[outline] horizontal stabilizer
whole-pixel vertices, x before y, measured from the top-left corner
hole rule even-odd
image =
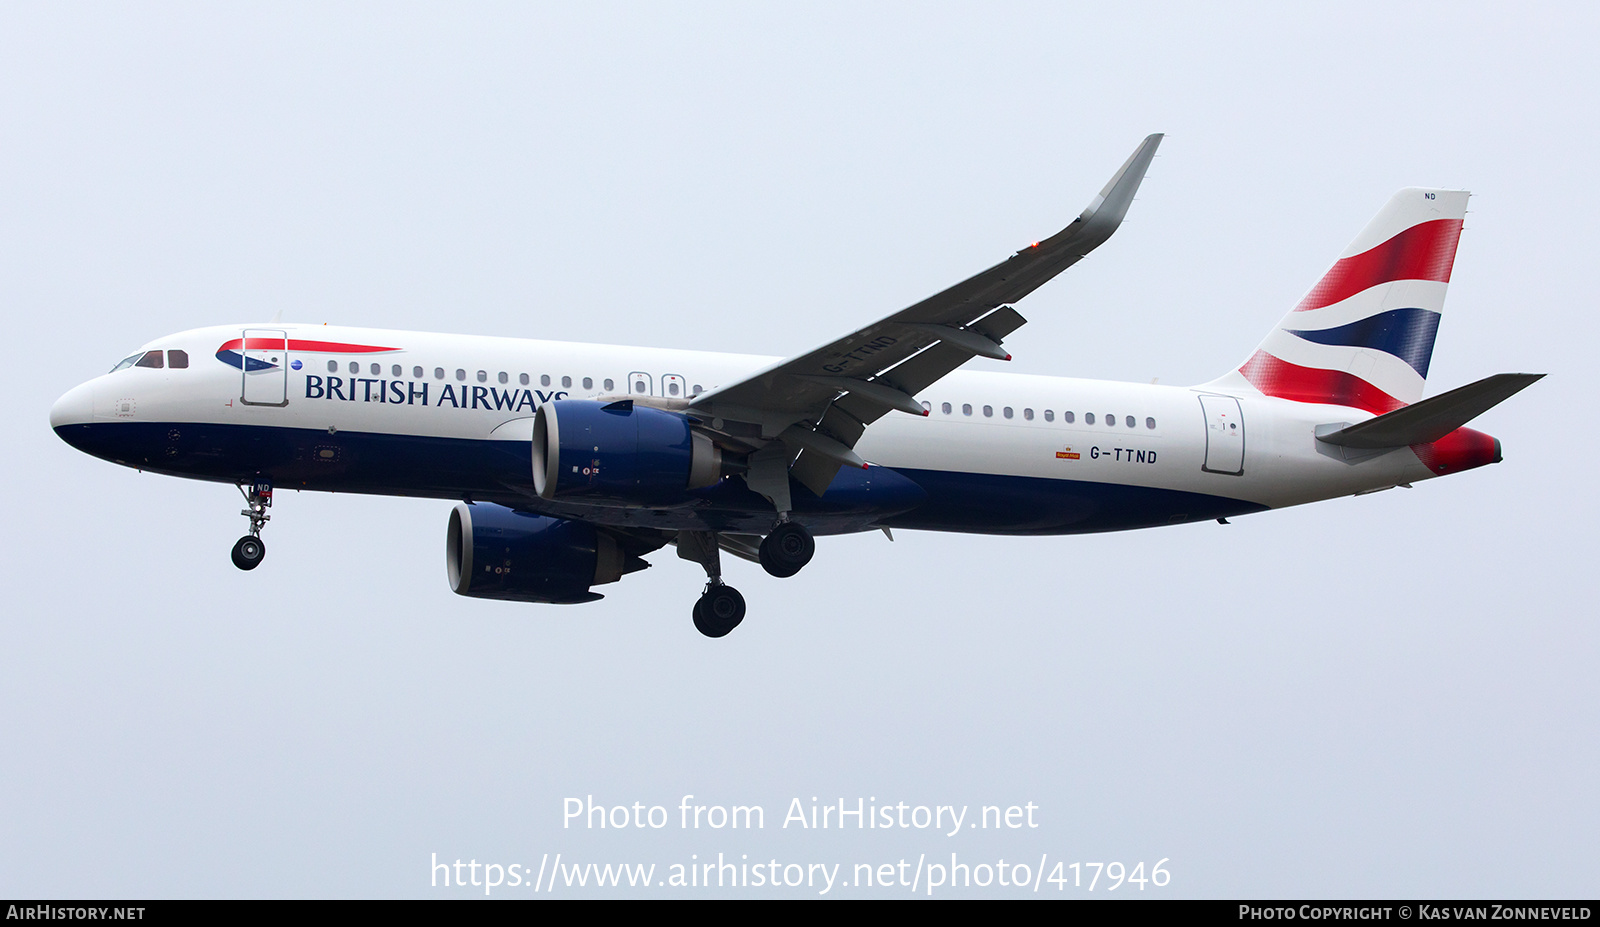
[[[1342,447],[1366,449],[1390,448],[1432,443],[1449,434],[1489,409],[1542,378],[1545,374],[1505,373],[1493,376],[1395,410],[1358,424],[1323,433],[1324,425],[1318,428],[1317,440]]]

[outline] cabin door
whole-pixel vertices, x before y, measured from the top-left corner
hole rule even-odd
[[[251,405],[287,406],[287,372],[289,363],[286,332],[266,330],[245,330],[243,334],[242,355],[242,383],[241,402]]]

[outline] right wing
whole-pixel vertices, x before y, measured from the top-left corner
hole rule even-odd
[[[1123,219],[1163,136],[1149,135],[1087,207],[1068,227],[959,284],[806,354],[781,361],[746,378],[699,395],[688,406],[707,417],[759,427],[760,439],[781,441],[789,450],[784,463],[799,455],[790,473],[819,496],[824,492],[841,465],[866,466],[852,450],[867,426],[891,410],[926,415],[914,395],[977,355],[1010,360],[1000,341],[1026,321],[1011,305],[1080,260],[1112,235]]]

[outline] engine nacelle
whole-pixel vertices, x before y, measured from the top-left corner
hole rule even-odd
[[[613,538],[590,524],[517,511],[496,504],[460,504],[451,512],[447,533],[447,576],[454,592],[466,596],[525,602],[573,604],[597,600],[604,597],[589,590],[591,586],[618,581],[623,574],[649,565],[636,557],[628,557]]]
[[[629,400],[606,403],[589,400],[559,400],[539,406],[534,424],[532,444],[532,473],[535,490],[541,497],[600,505],[669,504],[684,499],[689,490],[715,485],[721,477],[722,453],[706,435],[694,431],[684,414],[639,405]]]

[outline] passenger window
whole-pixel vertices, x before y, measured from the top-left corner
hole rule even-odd
[[[360,370],[359,362],[349,362],[349,372],[352,374],[359,374]]]
[[[962,414],[968,416],[972,415],[972,406],[969,404],[962,404]]]
[[[421,379],[424,375],[424,369],[420,366],[413,366],[412,377],[415,379]]]
[[[1045,410],[1043,414],[1045,421],[1050,422],[1054,420],[1054,414],[1053,410]]]
[[[1156,428],[1156,420],[1152,417],[1147,417],[1145,421],[1146,421],[1146,427],[1152,430]]]
[[[457,381],[466,381],[466,370],[459,368],[455,372],[455,377]]]
[[[372,363],[370,366],[370,373],[375,376],[381,375],[381,365],[377,363]]]
[[[1004,407],[1002,411],[1003,417],[1007,419],[1013,418],[1013,411],[1012,407]]]
[[[1115,427],[1117,420],[1115,414],[1108,414],[1105,416],[1107,427]]]
[[[173,369],[186,369],[189,365],[187,352],[181,350],[168,350],[168,366]]]
[[[1129,415],[1125,417],[1125,427],[1132,428],[1136,427],[1136,420],[1134,416]]]
[[[487,381],[487,372],[483,370],[476,371],[476,380],[481,383]]]
[[[584,377],[582,380],[582,388],[586,391],[592,390],[593,386],[593,379],[590,377]],[[694,387],[696,395],[700,391],[700,387],[698,385]]]
[[[993,408],[986,404],[983,408],[983,415],[986,417],[993,417]]]
[[[1091,425],[1095,424],[1095,417],[1094,413],[1086,413],[1085,418],[1085,423]],[[1068,417],[1068,421],[1071,421],[1071,417],[1072,413],[1067,413]]]
[[[498,383],[503,384],[507,384],[509,381],[509,376],[507,372],[502,371],[497,374]]]
[[[570,388],[572,384],[572,378],[569,376],[563,376],[561,382],[563,388]]]
[[[605,391],[609,392],[614,390],[614,381],[607,377],[603,382],[603,387]]]
[[[1023,414],[1025,420],[1032,421],[1034,418],[1034,411],[1030,408],[1025,408]]]
[[[391,371],[391,376],[397,378],[402,376],[403,368],[397,364],[392,366]]]
[[[697,396],[703,391],[703,387],[699,384],[693,384],[692,389],[691,396]],[[588,389],[589,380],[585,377],[585,389]]]
[[[541,375],[540,380],[541,385],[548,387],[551,383],[551,379],[549,375]]]
[[[134,365],[138,367],[160,369],[164,366],[162,351],[148,351]]]
[[[931,412],[931,404],[926,401],[922,401],[921,405],[925,413]]]
[[[445,375],[445,372],[443,368],[435,367],[434,374],[436,379],[444,379]]]
[[[944,402],[941,407],[942,413],[947,415],[952,413],[952,405],[948,402]]]

